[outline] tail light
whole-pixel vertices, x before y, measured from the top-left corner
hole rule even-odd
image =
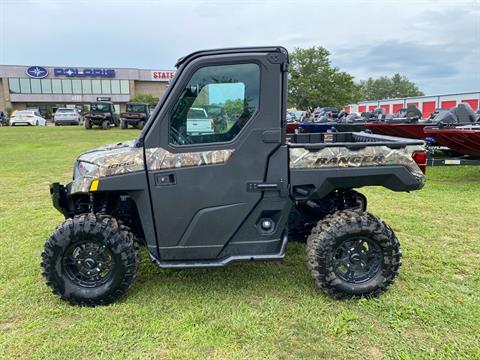
[[[424,151],[415,151],[412,153],[412,157],[415,162],[418,166],[424,175],[425,173],[426,175],[427,156],[426,152]]]

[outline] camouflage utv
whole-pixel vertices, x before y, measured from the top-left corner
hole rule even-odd
[[[359,133],[335,133],[295,134],[288,143],[285,134],[287,100],[288,54],[281,46],[200,51],[180,59],[175,77],[137,139],[92,150],[79,156],[75,162],[73,180],[65,186],[55,182],[50,188],[53,205],[66,217],[46,241],[41,264],[46,281],[56,295],[73,304],[94,306],[114,302],[124,294],[133,282],[139,264],[139,246],[144,246],[153,263],[163,268],[220,267],[233,262],[279,260],[284,258],[288,242],[294,240],[306,241],[306,262],[317,287],[337,298],[378,296],[393,283],[402,261],[399,240],[390,226],[367,211],[366,197],[355,190],[366,186],[381,186],[396,191],[413,191],[424,187],[426,159],[422,141]],[[226,128],[208,134],[188,132],[188,114],[191,108],[207,108],[220,105],[228,115]]]

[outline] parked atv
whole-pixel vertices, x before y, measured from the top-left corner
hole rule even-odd
[[[119,126],[119,117],[116,111],[113,103],[109,102],[94,102],[90,104],[90,111],[84,114],[84,125],[86,129],[91,129],[93,125],[100,126],[103,130],[109,129],[112,124],[116,127]]]
[[[147,121],[149,117],[150,113],[148,105],[144,103],[136,103],[130,102],[126,104],[126,112],[120,113],[120,127],[123,129],[127,129],[129,125],[142,130]]]
[[[64,215],[65,221],[57,227],[46,241],[41,264],[46,281],[55,294],[72,304],[92,306],[114,302],[126,292],[134,280],[139,264],[139,245],[144,245],[151,260],[161,268],[218,267],[240,261],[267,261],[283,259],[290,239],[305,241],[306,263],[317,287],[337,298],[366,297],[378,296],[393,283],[401,265],[400,244],[392,228],[367,210],[366,198],[355,190],[365,186],[382,186],[395,191],[411,191],[421,189],[425,182],[426,155],[423,141],[388,137],[364,133],[340,133],[294,134],[287,143],[285,135],[285,122],[287,110],[288,52],[282,47],[248,47],[195,52],[177,62],[178,72],[137,140],[104,146],[81,154],[75,162],[73,180],[68,184],[52,183],[50,189],[53,205]],[[188,114],[211,104],[230,110],[232,102],[238,115],[229,119],[230,125],[222,131],[180,131],[196,120]]]

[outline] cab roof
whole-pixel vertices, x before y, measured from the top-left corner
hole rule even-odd
[[[273,46],[269,47],[252,47],[224,48],[216,49],[204,50],[193,52],[185,56],[178,59],[175,65],[177,68],[185,62],[201,56],[213,55],[228,54],[242,53],[249,52],[279,52],[283,53],[288,57],[288,51],[284,47],[278,46]]]

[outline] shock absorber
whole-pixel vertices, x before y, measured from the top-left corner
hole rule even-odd
[[[108,207],[108,198],[107,194],[90,194],[90,211],[94,213],[105,214],[107,213]]]

